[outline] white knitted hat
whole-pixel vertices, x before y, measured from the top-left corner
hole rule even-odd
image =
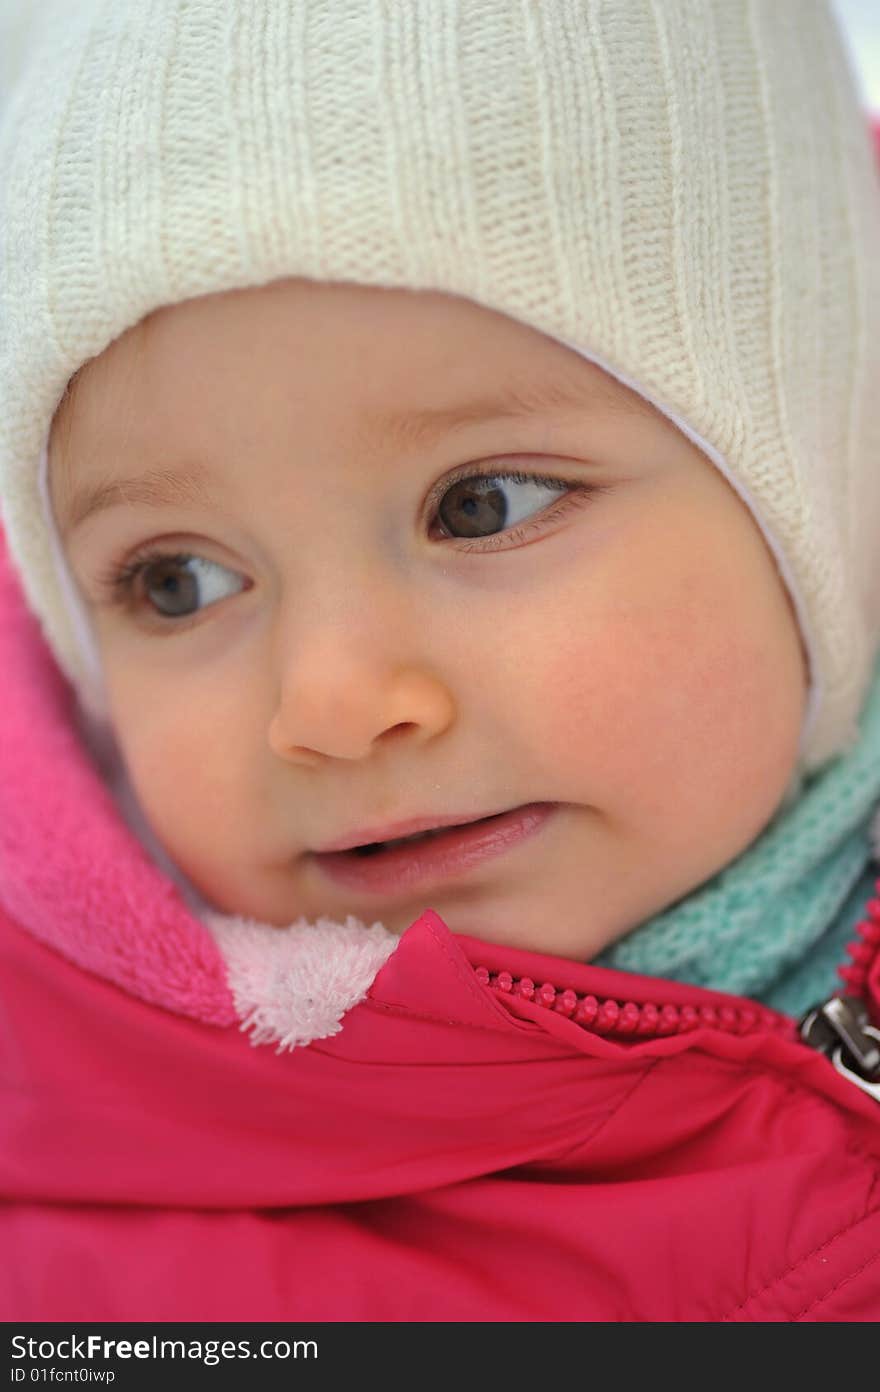
[[[811,667],[811,690],[800,767],[811,772],[852,741],[880,637],[880,191],[858,88],[828,7],[815,0],[43,0],[0,126],[0,499],[9,548],[52,650],[81,694],[92,680],[52,545],[38,469],[52,417],[72,373],[152,309],[198,295],[261,284],[290,275],[457,293],[533,326],[587,357],[650,400],[695,441],[748,504],[775,556],[798,616]]]

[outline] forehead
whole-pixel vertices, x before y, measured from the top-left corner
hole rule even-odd
[[[130,328],[73,376],[69,400],[86,429],[92,415],[106,416],[125,403],[161,409],[164,404],[224,395],[224,387],[261,388],[253,408],[276,384],[287,405],[303,407],[332,393],[339,404],[362,408],[367,415],[389,402],[429,410],[501,390],[529,400],[535,390],[550,404],[582,400],[585,406],[599,401],[631,410],[651,410],[643,400],[582,356],[529,325],[467,299],[442,293],[289,279],[266,286],[205,296],[161,308]],[[386,415],[379,409],[376,421],[384,427]]]
[[[227,446],[241,454],[273,442],[288,453],[296,443],[347,429],[372,450],[427,448],[446,433],[493,420],[551,418],[567,412],[654,415],[653,408],[592,363],[537,330],[473,302],[439,293],[290,280],[259,288],[204,297],[163,308],[131,328],[76,374],[54,424],[53,441],[68,459],[55,501],[69,531],[122,478],[128,488],[148,464],[143,502],[182,501],[210,477],[209,461]],[[205,463],[200,470],[193,462],[181,488],[168,480],[169,452]]]

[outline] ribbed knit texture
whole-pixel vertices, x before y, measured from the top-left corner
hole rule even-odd
[[[700,889],[645,923],[596,959],[597,964],[756,997],[767,1004],[797,1015],[842,986],[836,973],[880,874],[880,819],[872,826],[880,796],[880,665],[878,661],[855,748],[806,781],[799,797],[780,812],[745,852]]]
[[[829,11],[819,0],[423,0],[76,0],[48,0],[35,8],[32,42],[0,127],[0,498],[11,550],[29,599],[63,668],[84,691],[90,682],[66,613],[40,506],[36,468],[53,413],[71,374],[126,328],[160,305],[291,275],[438,290],[470,297],[564,341],[638,389],[693,437],[751,507],[789,586],[812,666],[810,724],[802,765],[812,771],[852,743],[880,633],[880,192],[856,85]]]

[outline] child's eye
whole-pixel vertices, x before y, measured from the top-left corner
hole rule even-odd
[[[247,583],[234,572],[214,561],[187,553],[170,554],[152,550],[113,570],[99,581],[103,590],[109,590],[111,601],[136,606],[141,600],[151,608],[156,616],[170,620],[188,619],[196,615],[201,609],[245,588]],[[231,587],[230,578],[236,583]]]
[[[556,498],[558,505],[551,509],[544,523],[566,506],[586,503],[604,489],[599,486],[570,482],[554,477],[516,472],[473,474],[443,482],[430,499],[431,514],[446,537],[453,539],[480,539],[488,541],[503,533],[505,542],[517,541],[527,532],[544,524],[531,522],[528,527],[518,526],[525,520],[547,511],[550,503]],[[490,547],[465,547],[460,549],[494,549]]]
[[[608,486],[572,482],[549,476],[509,472],[490,474],[462,474],[444,479],[433,491],[426,506],[446,539],[469,539],[472,544],[456,549],[485,551],[520,541],[528,532],[540,529],[567,507],[587,504],[598,494],[608,491]],[[168,630],[179,631],[194,622],[202,610],[230,595],[251,587],[246,579],[219,563],[191,553],[170,553],[150,546],[125,563],[114,565],[96,581],[104,603],[134,611],[147,610],[147,616]],[[548,514],[539,521],[526,521],[537,514]]]

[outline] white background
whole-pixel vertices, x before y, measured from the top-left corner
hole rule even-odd
[[[880,0],[832,0],[845,33],[861,83],[865,103],[880,117]]]

